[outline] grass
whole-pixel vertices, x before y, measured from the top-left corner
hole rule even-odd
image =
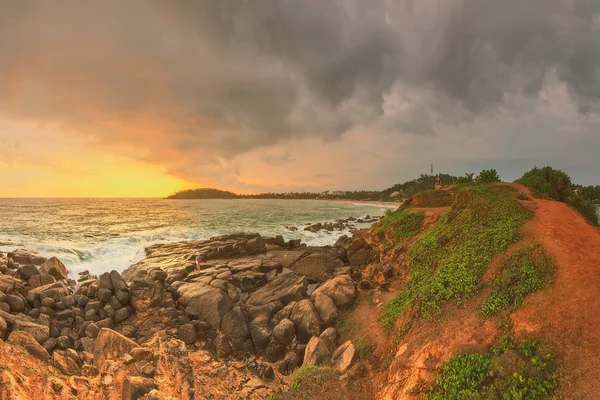
[[[460,354],[454,356],[442,365],[439,372],[437,380],[425,398],[428,400],[473,399],[477,399],[481,398],[482,392],[482,385],[488,375],[492,359],[491,355],[485,354]]]
[[[394,211],[386,210],[384,217],[381,221],[381,224],[374,233],[377,234],[384,233],[390,230],[392,230],[394,237],[392,239],[396,242],[406,242],[419,232],[421,224],[424,218],[424,212],[420,211],[415,211],[408,209],[399,209]]]
[[[549,276],[555,271],[555,266],[550,256],[546,254],[541,244],[538,244],[533,246],[529,246],[517,252],[502,263],[492,282],[492,291],[484,303],[481,308],[481,315],[486,316],[496,315],[506,309],[513,310],[520,306],[523,300],[527,295],[545,287]]]
[[[502,400],[549,399],[554,398],[554,392],[558,385],[558,377],[555,370],[555,359],[553,355],[541,353],[537,343],[529,339],[525,339],[516,346],[512,341],[512,335],[504,335],[492,353],[478,354],[458,354],[440,366],[437,380],[426,393],[426,400],[443,400],[476,399]],[[495,351],[501,347],[503,351]]]
[[[492,259],[521,237],[519,229],[531,215],[530,211],[518,202],[514,189],[506,186],[486,185],[478,185],[465,188],[457,191],[455,201],[451,209],[440,218],[437,224],[418,239],[408,252],[409,268],[409,276],[405,291],[385,306],[379,321],[383,327],[390,328],[407,305],[414,304],[419,314],[433,319],[440,313],[441,307],[446,301],[453,300],[459,303],[479,292],[482,286],[481,277]]]
[[[411,202],[414,206],[419,207],[441,207],[450,206],[453,201],[453,197],[451,192],[445,190],[435,189],[433,190],[426,190],[418,193],[414,195]]]

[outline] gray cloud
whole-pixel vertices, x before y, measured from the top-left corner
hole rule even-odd
[[[424,0],[256,1],[230,0],[165,2],[132,0],[95,2],[0,2],[0,110],[9,117],[52,123],[76,134],[90,136],[99,146],[134,146],[141,151],[129,150],[129,156],[166,165],[173,174],[192,179],[227,174],[235,180],[241,168],[230,160],[251,150],[305,137],[318,136],[327,141],[337,140],[350,129],[360,129],[432,135],[448,134],[447,126],[474,125],[480,118],[516,118],[527,110],[513,106],[510,99],[518,95],[537,103],[549,80],[565,86],[570,99],[582,115],[600,112],[600,2],[593,0]],[[286,157],[267,155],[262,156],[264,162],[283,163]],[[196,155],[199,149],[210,154],[198,161]]]

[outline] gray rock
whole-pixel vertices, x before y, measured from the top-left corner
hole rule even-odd
[[[126,282],[124,278],[120,275],[120,273],[113,269],[110,273],[110,279],[112,287],[112,289],[116,292],[122,290],[127,290],[128,287]]]
[[[58,281],[63,280],[68,278],[68,271],[64,265],[59,259],[55,257],[51,257],[51,258],[44,262],[40,268],[40,272],[42,272],[52,276]]]
[[[239,305],[224,316],[222,321],[221,328],[222,333],[228,336],[233,351],[237,353],[254,353],[255,349],[251,339],[250,331],[249,331],[246,320],[246,315]]]
[[[107,289],[112,292],[113,290],[112,280],[111,277],[111,273],[107,272],[104,273],[99,276],[100,289],[101,288]]]
[[[6,296],[6,301],[10,308],[12,312],[20,312],[24,310],[25,308],[25,303],[24,299],[20,296],[12,294],[10,294]]]
[[[358,357],[358,352],[354,346],[351,341],[347,341],[334,351],[331,360],[333,366],[339,373],[344,373]]]
[[[321,320],[311,301],[307,299],[305,299],[298,302],[294,307],[289,318],[296,326],[296,334],[297,338],[300,343],[306,343],[314,336],[318,336],[321,332]]]
[[[16,344],[26,349],[30,354],[39,359],[46,362],[51,358],[47,350],[39,344],[33,336],[27,332],[21,331],[13,331],[8,338],[8,343]]]
[[[94,323],[90,323],[85,330],[85,333],[86,337],[93,339],[95,339],[98,335],[100,331],[100,327],[99,327]]]
[[[299,259],[288,267],[295,272],[306,276],[313,281],[322,281],[333,275],[333,273],[336,268],[344,266],[343,261],[337,256],[337,251],[333,250],[334,251],[321,251],[313,253]]]
[[[144,377],[138,376],[127,376],[124,380],[123,384],[122,393],[120,398],[129,400],[132,399],[138,399],[142,397],[156,388],[156,385],[152,379]]]
[[[8,328],[7,322],[1,317],[0,318],[0,340],[4,340],[5,336],[7,332]]]
[[[130,296],[128,292],[124,290],[118,290],[115,294],[115,298],[124,306],[129,304],[130,302]]]
[[[232,349],[228,339],[226,335],[224,334],[219,334],[215,339],[214,344],[216,356],[219,358],[224,358],[228,357],[231,353]]]
[[[273,335],[276,340],[282,345],[286,346],[292,343],[295,337],[296,329],[295,325],[290,319],[284,318],[281,322],[273,328]]]
[[[350,308],[355,302],[357,295],[356,285],[350,276],[346,275],[341,275],[333,278],[325,283],[314,291],[311,296],[313,298],[319,293],[324,294],[330,297],[338,308],[342,310]]]
[[[129,307],[124,307],[114,312],[113,318],[116,323],[120,322],[126,319],[131,315]]]
[[[339,334],[336,328],[331,327],[324,330],[319,337],[326,344],[329,351],[332,352],[338,347]]]
[[[103,302],[108,302],[110,299],[112,295],[112,293],[110,289],[106,288],[103,287],[98,290],[97,295],[98,299]]]
[[[220,329],[221,325],[221,319],[232,309],[233,304],[227,295],[221,290],[199,283],[187,283],[180,286],[177,290],[179,297],[179,303],[186,307],[186,314],[195,318],[209,322],[216,329]]]
[[[51,297],[46,297],[41,301],[41,305],[47,307],[52,308],[55,306],[55,302],[54,299],[50,298]]]
[[[286,354],[286,348],[277,340],[273,337],[271,337],[262,357],[265,361],[273,363],[283,359]]]
[[[267,347],[271,333],[270,321],[270,317],[264,316],[260,316],[252,320],[248,325],[253,344],[256,349],[257,353],[260,355]]]
[[[332,327],[337,326],[338,313],[335,305],[332,299],[328,296],[322,293],[318,293],[312,297],[314,305],[320,317],[324,327]]]
[[[197,335],[194,327],[191,323],[189,324],[185,324],[180,326],[178,331],[178,335],[179,339],[185,343],[186,345],[190,345],[198,341]]]
[[[276,277],[265,285],[251,294],[247,301],[247,304],[255,306],[263,305],[275,302],[281,302],[284,306],[291,302],[300,300],[305,296],[308,283],[306,277],[292,273],[281,275]]]
[[[330,360],[331,354],[326,345],[320,338],[316,337],[312,337],[308,343],[305,350],[304,360],[302,366],[302,368],[321,365],[326,363]]]
[[[21,264],[25,264],[42,265],[47,259],[39,255],[33,251],[24,249],[18,249],[7,254],[8,258],[13,260],[16,263]]]
[[[28,281],[29,280],[35,275],[40,275],[40,273],[38,269],[35,265],[29,264],[24,264],[26,265],[21,265],[17,270],[21,278]]]

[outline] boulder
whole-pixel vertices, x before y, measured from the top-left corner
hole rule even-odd
[[[12,326],[12,331],[22,331],[30,333],[40,344],[44,343],[50,336],[50,330],[49,326],[36,323],[33,319],[22,314],[10,314],[0,310],[0,318],[2,318],[8,323]]]
[[[344,265],[343,261],[339,258],[336,251],[329,252],[319,251],[300,258],[288,267],[295,272],[306,276],[313,281],[322,281],[332,276],[335,269],[339,267],[343,267]]]
[[[38,269],[35,265],[31,264],[24,264],[19,267],[17,271],[21,277],[23,279],[29,281],[32,277],[36,275],[40,275],[40,273]]]
[[[112,270],[109,275],[110,275],[111,284],[114,291],[116,292],[122,290],[127,290],[128,286],[125,280],[116,270]]]
[[[5,337],[8,327],[7,323],[1,316],[0,319],[0,340],[3,340]]]
[[[9,306],[12,312],[20,312],[24,310],[25,308],[25,300],[20,296],[12,294],[8,294],[10,295],[6,295],[6,302]]]
[[[273,328],[273,335],[276,340],[280,343],[285,346],[291,344],[295,337],[296,329],[295,324],[290,320],[285,317],[282,321]]]
[[[336,349],[333,354],[331,360],[333,366],[339,373],[344,373],[358,357],[358,353],[355,347],[351,341],[347,341]]]
[[[263,359],[268,362],[274,363],[284,358],[286,354],[286,347],[273,337],[271,337],[265,350],[263,355]]]
[[[310,339],[307,345],[305,351],[304,360],[301,368],[312,366],[316,366],[324,364],[328,362],[331,356],[331,354],[328,349],[325,343],[319,338],[315,336]]]
[[[334,351],[338,346],[339,334],[336,328],[331,327],[324,330],[319,337],[327,346],[329,351],[333,353]]]
[[[320,317],[324,327],[333,327],[337,325],[337,321],[338,315],[337,309],[332,299],[328,296],[322,293],[317,293],[313,298],[314,305]]]
[[[35,252],[30,250],[22,249],[18,249],[8,253],[8,258],[12,258],[15,263],[22,264],[31,264],[39,266],[43,264],[47,260]]]
[[[54,366],[58,369],[63,373],[67,375],[81,375],[81,366],[77,364],[73,358],[65,356],[61,351],[54,351],[53,356]]]
[[[321,320],[311,301],[307,299],[305,299],[298,302],[294,307],[289,318],[296,326],[296,334],[297,338],[300,343],[306,343],[314,336],[318,336],[321,332]]]
[[[68,278],[68,271],[64,265],[59,259],[55,257],[51,257],[51,258],[44,262],[40,268],[40,272],[46,273],[54,277],[57,281],[64,280]]]
[[[215,353],[218,358],[224,358],[228,357],[231,353],[232,349],[228,339],[225,334],[219,334],[214,341]]]
[[[186,307],[186,314],[193,316],[201,320],[207,321],[216,329],[220,329],[221,325],[221,319],[233,308],[233,304],[229,297],[222,290],[196,282],[182,284],[177,290],[179,297],[179,303]]]
[[[251,294],[245,304],[256,306],[279,302],[285,306],[292,301],[297,301],[302,299],[306,294],[307,287],[308,283],[306,277],[292,273],[277,276],[265,285]]]
[[[342,310],[350,308],[355,302],[357,295],[356,285],[350,276],[346,275],[339,275],[329,280],[315,290],[311,296],[314,299],[319,293],[324,294],[330,297],[338,308]]]
[[[94,349],[94,359],[97,366],[101,368],[106,360],[116,360],[120,358],[125,354],[130,352],[135,348],[139,347],[135,342],[109,328],[102,328],[97,336]]]
[[[178,331],[178,335],[179,339],[185,343],[186,345],[190,345],[194,343],[198,340],[196,332],[194,325],[190,324],[184,324],[179,327]]]
[[[136,400],[142,397],[157,387],[152,379],[144,377],[138,376],[126,376],[123,382],[122,393],[121,399],[126,400]]]
[[[229,339],[233,351],[237,353],[254,353],[255,349],[251,337],[246,321],[246,315],[239,305],[224,316],[222,321],[221,330]]]
[[[30,354],[39,359],[46,362],[50,360],[50,356],[46,349],[40,345],[36,339],[29,333],[24,331],[13,331],[9,336],[7,342],[18,345],[26,349]]]
[[[271,333],[270,321],[270,316],[261,315],[251,321],[248,325],[252,341],[258,353],[261,354],[267,347]]]

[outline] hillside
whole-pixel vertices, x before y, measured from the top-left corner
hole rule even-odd
[[[184,190],[177,192],[167,197],[166,199],[231,199],[240,197],[236,194],[231,192],[215,189],[207,188],[196,189]]]
[[[166,399],[177,398],[324,399],[597,399],[600,392],[600,369],[596,368],[600,353],[600,232],[565,203],[536,197],[521,184],[465,184],[421,192],[370,228],[340,239],[334,248],[305,247],[297,242],[251,234],[236,234],[203,240],[149,246],[145,258],[122,274],[82,275],[78,287],[68,280],[59,260],[46,260],[27,251],[15,251],[0,259],[0,398],[122,398]],[[196,252],[202,253],[203,262],[198,269],[191,264]],[[40,286],[36,279],[56,282]]]

